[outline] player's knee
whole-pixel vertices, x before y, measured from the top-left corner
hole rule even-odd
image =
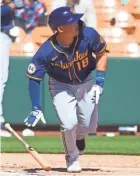
[[[83,120],[79,123],[83,123],[82,124],[83,127],[88,129],[90,125],[90,120],[86,119],[81,119]]]
[[[89,132],[90,130],[90,124],[86,122],[83,123],[83,127],[84,127],[86,132]]]
[[[65,131],[68,130],[72,130],[76,127],[77,123],[75,122],[76,123],[73,123],[69,124],[71,123],[63,125],[62,126],[61,128]]]
[[[76,123],[74,124],[68,125],[66,126],[66,130],[73,130],[77,124]]]

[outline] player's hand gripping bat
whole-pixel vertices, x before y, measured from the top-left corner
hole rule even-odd
[[[42,167],[45,171],[50,171],[51,169],[51,167],[46,163],[38,152],[34,150],[31,146],[28,146],[30,145],[26,143],[16,132],[15,130],[14,132],[14,128],[13,130],[9,123],[5,123],[4,125],[6,129],[10,132],[24,145],[27,150],[34,158]]]

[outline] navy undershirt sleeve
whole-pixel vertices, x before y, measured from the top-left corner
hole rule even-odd
[[[35,80],[31,79],[29,79],[29,93],[32,105],[32,110],[41,110],[40,99],[40,81]]]

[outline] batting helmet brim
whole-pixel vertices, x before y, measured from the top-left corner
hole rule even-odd
[[[69,21],[69,24],[71,24],[75,22],[80,20],[80,18],[85,14],[76,13],[78,14],[75,14],[73,18]]]

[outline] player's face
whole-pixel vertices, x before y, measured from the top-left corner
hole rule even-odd
[[[77,36],[79,32],[78,22],[77,24],[77,22],[74,23],[62,26],[61,25],[61,29],[65,35]]]

